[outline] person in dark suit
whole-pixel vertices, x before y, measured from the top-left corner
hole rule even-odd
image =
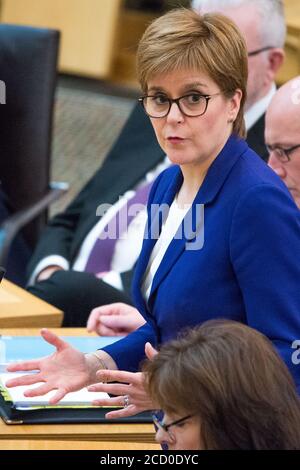
[[[158,144],[151,125],[141,106],[137,105],[133,110],[119,137],[109,153],[103,165],[64,212],[51,219],[35,250],[28,267],[28,272],[34,284],[28,287],[29,291],[35,295],[62,309],[65,312],[63,326],[84,326],[91,310],[98,305],[109,303],[113,301],[131,303],[130,294],[131,272],[125,272],[122,276],[124,290],[118,289],[98,278],[93,274],[84,271],[80,272],[73,269],[83,243],[90,232],[100,220],[97,214],[97,207],[102,203],[114,204],[129,188],[134,188],[145,176],[149,172],[159,165],[165,159],[165,154]]]
[[[245,107],[245,118],[247,133],[247,144],[267,162],[268,154],[264,140],[265,114],[268,106],[276,90],[275,77],[284,59],[284,47],[286,32],[283,1],[279,0],[237,0],[192,0],[194,10],[202,13],[219,12],[231,18],[238,26],[246,41],[248,53],[248,64],[249,68],[247,90],[247,101]]]
[[[98,278],[93,274],[85,272],[85,265],[81,260],[82,252],[90,251],[91,247],[82,246],[99,220],[96,214],[96,209],[100,203],[115,203],[122,194],[138,185],[149,171],[155,169],[165,169],[158,164],[164,161],[165,155],[158,144],[148,118],[137,104],[116,143],[108,155],[104,164],[66,211],[51,220],[37,247],[29,266],[31,292],[64,311],[64,326],[84,326],[93,310],[88,327],[100,334],[123,334],[140,325],[141,319],[134,323],[127,314],[121,317],[110,314],[108,318],[98,306],[119,302],[132,303],[130,288],[133,269],[138,253],[136,248],[131,264],[127,265],[125,272],[122,266],[110,269],[114,275]],[[245,18],[238,9],[225,6],[224,12],[229,14],[239,25],[245,36],[250,54],[256,53],[249,58],[250,79],[247,86],[248,98],[246,105],[246,125],[248,129],[247,142],[265,161],[268,153],[264,144],[264,111],[275,90],[274,76],[283,59],[283,51],[279,46],[284,38],[284,20],[279,7],[269,12],[272,18],[276,19],[281,36],[270,51],[260,52],[265,43],[259,41],[259,31],[265,27],[265,15],[261,19],[255,7],[250,7],[241,1],[245,9]],[[138,241],[118,248],[127,253],[132,250],[132,246],[140,246],[144,227],[140,226]],[[214,3],[204,1],[201,8],[220,9],[224,2],[219,0]],[[270,5],[270,0],[263,0],[266,5]],[[197,12],[197,2],[193,2]],[[152,178],[158,173],[153,171]],[[118,273],[123,270],[121,277]]]
[[[285,183],[290,191],[299,209],[300,209],[300,76],[298,76],[283,85],[275,94],[267,110],[266,119],[265,138],[270,154],[269,165]]]
[[[300,330],[300,293],[299,289],[300,267],[296,254],[300,248],[300,213],[284,183],[245,143],[244,107],[247,82],[247,49],[240,32],[230,19],[220,14],[200,15],[188,9],[177,9],[155,20],[146,30],[138,49],[138,74],[143,92],[142,102],[154,128],[158,141],[173,164],[158,176],[152,186],[147,206],[147,223],[142,249],[136,266],[133,284],[134,307],[126,307],[140,312],[147,323],[124,338],[92,354],[84,355],[47,330],[42,330],[43,337],[57,347],[57,351],[48,357],[9,366],[8,371],[39,369],[39,373],[14,379],[7,386],[44,382],[29,393],[31,397],[56,389],[50,403],[57,403],[66,393],[92,383],[90,390],[107,392],[115,397],[96,400],[95,404],[124,407],[108,413],[107,418],[126,417],[146,409],[155,409],[145,390],[143,373],[138,371],[147,351],[148,358],[153,354],[150,343],[156,348],[177,337],[186,328],[200,325],[208,320],[228,319],[245,324],[268,337],[286,364],[300,391],[300,370],[294,360],[292,345]]]
[[[18,234],[14,240],[9,250],[5,274],[5,278],[20,286],[24,287],[26,283],[26,266],[31,256],[31,252],[29,248],[22,235],[23,234]],[[12,212],[9,201],[4,191],[0,187],[0,225],[9,217],[12,215]]]

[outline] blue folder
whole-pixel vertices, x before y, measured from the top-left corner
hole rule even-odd
[[[54,347],[46,342],[41,336],[0,336],[0,345],[1,355],[0,362],[11,362],[27,360],[39,358],[51,354],[55,351]],[[77,349],[85,353],[91,352],[118,341],[122,337],[75,336],[67,336],[61,338],[68,342]]]

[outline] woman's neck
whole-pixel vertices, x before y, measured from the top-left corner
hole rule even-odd
[[[204,180],[209,169],[213,162],[221,151],[227,141],[229,136],[226,136],[225,143],[215,150],[214,155],[201,162],[202,163],[186,164],[180,165],[183,176],[183,183],[180,189],[177,197],[177,201],[180,206],[187,204],[192,204]]]
[[[200,165],[181,165],[181,169],[183,176],[183,183],[178,193],[177,199],[178,205],[182,206],[186,204],[192,204],[204,180],[208,170],[212,162],[207,162],[207,164],[199,166]]]

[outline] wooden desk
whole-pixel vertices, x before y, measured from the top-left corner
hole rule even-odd
[[[38,298],[21,288],[6,280],[3,280],[0,286],[0,328],[8,328],[39,327],[60,327],[62,320],[62,312],[53,306]]]
[[[7,425],[0,419],[0,449],[21,449],[25,450],[32,449],[50,450],[71,449],[125,450],[159,450],[160,446],[155,443],[154,436],[155,437],[153,424],[75,424],[58,425],[54,424],[30,425]],[[54,332],[64,336],[87,335],[86,330],[81,328],[65,328],[63,329],[53,329]],[[0,332],[5,335],[34,335],[39,333],[39,329],[7,329]]]

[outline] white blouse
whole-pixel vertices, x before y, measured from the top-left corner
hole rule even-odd
[[[161,233],[155,245],[151,254],[147,268],[145,272],[142,284],[142,292],[145,300],[148,300],[151,290],[153,279],[166,252],[168,247],[173,239],[185,216],[191,206],[190,204],[186,204],[182,207],[177,204],[177,196],[170,207],[168,215],[162,227]]]

